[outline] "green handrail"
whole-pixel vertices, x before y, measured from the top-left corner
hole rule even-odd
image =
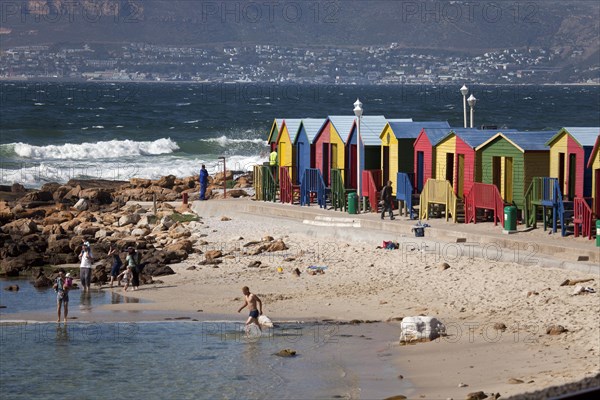
[[[332,204],[335,210],[338,210],[338,208],[343,211],[346,211],[345,190],[343,178],[343,170],[339,169],[331,169],[331,198]]]

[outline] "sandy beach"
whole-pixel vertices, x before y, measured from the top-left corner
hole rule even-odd
[[[597,271],[588,273],[472,257],[458,257],[401,246],[398,250],[377,249],[386,233],[360,228],[332,226],[311,226],[296,219],[274,218],[237,212],[235,205],[224,211],[207,210],[193,230],[192,237],[199,239],[194,248],[203,252],[220,249],[222,264],[201,266],[205,254],[194,253],[183,263],[171,265],[176,274],[160,277],[161,284],[142,286],[139,290],[125,295],[145,300],[140,303],[103,305],[102,309],[108,311],[144,311],[162,318],[170,313],[200,319],[212,314],[231,320],[245,320],[246,312],[236,313],[242,301],[241,287],[246,285],[263,300],[265,314],[275,321],[303,320],[368,321],[390,321],[385,331],[393,333],[381,345],[403,379],[398,379],[398,389],[386,383],[386,391],[414,398],[464,398],[471,392],[500,393],[503,397],[576,381],[600,372],[600,303]],[[446,325],[447,335],[432,342],[399,346],[400,322],[403,316],[434,315]],[[251,251],[267,236],[284,241],[287,250],[250,255]],[[572,296],[574,286],[559,286],[566,280],[593,279],[582,284],[597,292]],[[547,327],[561,324],[567,331],[558,335],[547,335]],[[324,267],[324,274],[309,275],[308,266]],[[523,235],[523,240],[540,236],[539,229]],[[109,318],[130,318],[130,313],[111,313]],[[354,240],[359,229],[362,240]],[[450,268],[439,268],[445,261]],[[297,267],[301,276],[292,273]],[[345,216],[331,211],[332,216]],[[504,324],[505,329],[499,329],[497,324]]]

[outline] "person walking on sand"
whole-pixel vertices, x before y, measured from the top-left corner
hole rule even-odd
[[[93,260],[93,256],[91,250],[89,242],[84,240],[82,245],[82,249],[79,258],[81,260],[80,269],[80,277],[83,291],[87,291],[90,290],[91,280],[91,272]]]
[[[68,306],[69,298],[68,294],[70,286],[66,284],[65,270],[61,268],[58,272],[58,277],[57,277],[53,286],[54,289],[57,294],[57,317],[58,315],[57,323],[60,323],[61,317],[61,308],[64,308],[64,322],[67,323],[68,311]]]
[[[205,196],[208,183],[208,173],[204,164],[203,164],[200,171],[199,176],[200,190],[199,199],[202,200],[206,200]]]
[[[382,190],[381,193],[381,199],[383,203],[382,211],[381,215],[381,219],[384,219],[386,210],[389,210],[390,220],[394,220],[392,209],[392,182],[390,179]]]
[[[120,286],[120,282],[117,278],[120,272],[120,270],[123,264],[121,259],[118,253],[118,249],[115,247],[114,249],[111,244],[107,255],[112,258],[112,263],[110,275],[110,288],[112,288],[115,280],[117,281],[118,286]]]
[[[246,328],[253,323],[258,326],[259,330],[263,331],[262,330],[258,321],[259,315],[262,315],[262,303],[260,299],[257,295],[251,293],[248,287],[244,286],[242,289],[242,293],[244,294],[245,298],[244,304],[238,310],[239,314],[247,305],[249,309],[249,317],[245,324]]]

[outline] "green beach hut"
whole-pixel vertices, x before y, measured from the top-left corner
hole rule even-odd
[[[497,186],[504,201],[509,203],[513,203],[521,210],[523,209],[525,193],[531,182],[533,177],[547,177],[549,173],[549,147],[545,144],[556,133],[552,131],[540,131],[536,132],[499,132],[476,148],[481,160],[482,172],[482,183],[493,184]]]

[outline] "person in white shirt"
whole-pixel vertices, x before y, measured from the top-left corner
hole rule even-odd
[[[80,270],[80,274],[81,284],[84,292],[90,290],[91,280],[91,272],[93,260],[93,256],[91,251],[89,242],[83,240],[82,250],[79,256],[80,261],[81,259]]]

